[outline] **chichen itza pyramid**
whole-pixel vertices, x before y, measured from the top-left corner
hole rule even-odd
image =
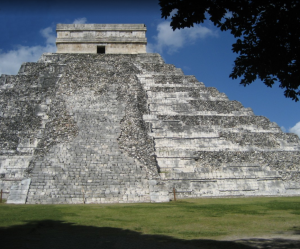
[[[244,108],[240,102],[228,100],[227,96],[214,88],[206,87],[193,76],[184,75],[182,70],[164,62],[159,54],[146,53],[146,27],[142,24],[57,24],[57,53],[43,54],[37,63],[23,63],[17,75],[0,75],[0,125],[1,129],[0,146],[0,186],[8,203],[48,204],[61,203],[166,202],[173,198],[174,187],[178,198],[209,197],[277,196],[300,195],[300,139],[294,134],[283,133],[278,125],[261,116],[255,116],[250,108]]]

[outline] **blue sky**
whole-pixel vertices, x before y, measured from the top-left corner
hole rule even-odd
[[[220,92],[224,92],[230,99],[239,101],[246,107],[251,107],[255,114],[267,117],[272,122],[276,122],[285,132],[294,132],[300,136],[300,103],[285,98],[282,90],[277,85],[270,89],[258,80],[251,85],[246,87],[239,85],[239,79],[233,80],[229,78],[236,55],[230,50],[235,39],[229,32],[221,32],[208,21],[193,28],[173,32],[169,26],[169,20],[162,19],[158,0],[130,0],[108,0],[104,1],[100,0],[70,1],[57,0],[47,1],[26,1],[12,0],[7,3],[0,3],[0,74],[16,74],[22,62],[37,61],[43,52],[56,52],[55,41],[56,35],[55,28],[57,23],[145,23],[147,28],[148,52],[159,52],[166,62],[182,69],[186,75],[195,75],[198,80],[210,87],[216,87]]]

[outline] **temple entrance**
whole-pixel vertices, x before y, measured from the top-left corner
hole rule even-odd
[[[105,46],[97,46],[97,54],[105,54]]]

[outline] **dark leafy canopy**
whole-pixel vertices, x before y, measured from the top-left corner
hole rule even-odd
[[[161,12],[163,18],[167,18],[173,10],[177,9],[177,13],[172,16],[171,26],[173,30],[187,27],[191,27],[195,24],[203,23],[207,17],[218,27],[223,31],[230,30],[234,37],[238,38],[232,49],[234,52],[239,54],[235,61],[234,67],[230,77],[234,79],[244,76],[240,83],[245,86],[252,83],[255,79],[261,79],[267,86],[272,87],[275,81],[280,81],[280,86],[284,91],[285,96],[299,102],[300,91],[299,87],[300,81],[300,1],[286,0],[255,0],[251,1],[245,0],[160,0]]]

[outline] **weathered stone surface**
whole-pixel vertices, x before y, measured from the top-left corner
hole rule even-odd
[[[57,37],[56,41],[57,49],[57,53],[95,53],[118,54],[131,54],[146,53],[146,47],[147,41],[145,36],[146,28],[144,24],[57,24]]]
[[[25,179],[20,182],[18,182],[11,187],[8,199],[7,198],[7,203],[10,204],[25,204],[27,199],[28,190],[30,185],[31,179]]]
[[[193,76],[185,76],[181,70],[164,63],[159,54],[44,54],[37,63],[23,63],[17,76],[1,75],[0,80],[0,126],[1,130],[0,143],[0,187],[11,194],[7,195],[11,203],[20,203],[17,199],[17,191],[22,194],[21,202],[32,203],[93,203],[162,202],[173,198],[173,186],[176,190],[178,198],[274,195],[300,195],[300,141],[296,135],[283,133],[278,126],[264,117],[255,116],[250,108],[244,108],[239,102],[228,100],[227,96],[214,88],[207,88]],[[27,191],[19,187],[25,179],[31,179]]]

